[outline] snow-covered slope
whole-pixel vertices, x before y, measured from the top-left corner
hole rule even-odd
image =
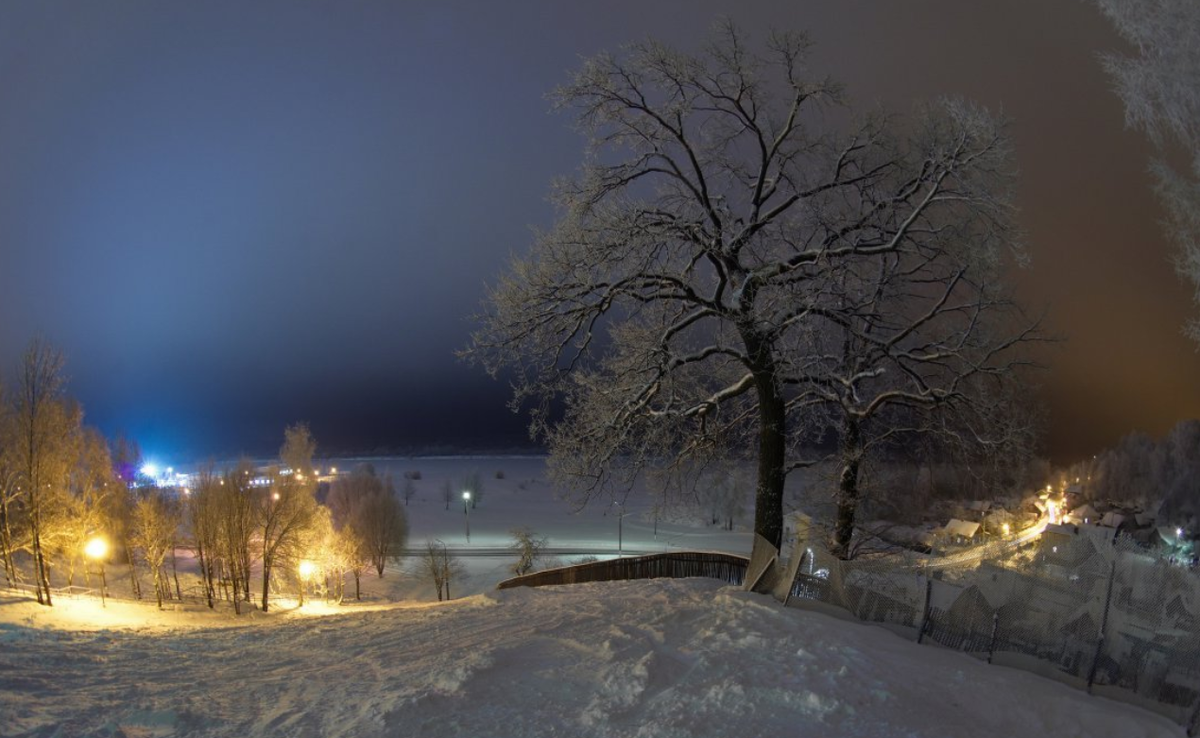
[[[51,613],[26,603],[0,603],[0,732],[5,735],[246,736],[837,736],[1074,736],[1128,738],[1183,735],[1183,730],[1163,718],[1081,693],[1026,673],[984,664],[957,653],[914,645],[881,630],[780,607],[774,601],[704,580],[659,580],[495,592],[440,605],[383,607],[315,617],[298,613],[261,618],[246,626],[212,627],[212,621],[179,613],[157,628],[82,627],[71,619],[72,603],[64,602]]]

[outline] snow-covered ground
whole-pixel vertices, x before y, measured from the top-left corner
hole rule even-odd
[[[393,605],[371,609],[344,608],[337,615],[320,606],[231,627],[209,615],[175,612],[151,628],[130,611],[147,606],[124,604],[108,623],[90,622],[100,611],[94,601],[63,601],[51,611],[26,602],[0,605],[0,730],[4,735],[211,736],[792,736],[1039,736],[1103,738],[1182,736],[1183,730],[1158,716],[1097,698],[1023,672],[987,665],[959,653],[911,644],[883,630],[782,607],[768,598],[694,578],[491,592],[439,605]],[[118,624],[130,614],[131,628]]]
[[[1159,716],[1096,698],[1021,671],[992,667],[958,653],[910,643],[882,630],[783,607],[772,600],[705,580],[665,580],[495,591],[515,557],[484,555],[509,545],[511,527],[529,525],[563,551],[616,555],[619,507],[606,500],[578,511],[545,480],[543,459],[372,459],[380,473],[391,472],[400,488],[405,470],[422,472],[408,510],[411,546],[439,538],[459,554],[467,573],[452,586],[453,602],[431,603],[433,592],[411,560],[363,579],[364,599],[337,606],[311,599],[301,609],[285,586],[268,615],[253,609],[236,618],[227,603],[210,612],[200,602],[168,603],[166,612],[129,599],[128,569],[110,566],[107,579],[118,597],[103,607],[93,596],[60,597],[51,610],[13,594],[0,595],[0,735],[7,736],[575,736],[1082,736],[1094,737],[1181,736],[1182,729]],[[696,511],[677,508],[659,516],[657,532],[650,497],[636,493],[625,501],[620,531],[625,552],[690,548],[747,552],[750,538],[743,525],[732,533],[704,525]],[[455,488],[473,470],[484,480],[484,498],[470,514],[471,542],[467,544],[461,497],[447,511],[439,490],[445,480]],[[180,559],[182,586],[192,582],[190,561]],[[564,563],[582,554],[561,553]]]

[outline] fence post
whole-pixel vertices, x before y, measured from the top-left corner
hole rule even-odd
[[[916,643],[921,644],[928,625],[929,619],[931,598],[932,580],[927,577],[926,582],[925,597],[921,624],[918,633]]]
[[[1189,738],[1192,738],[1200,734],[1200,698],[1198,698],[1196,706],[1192,713],[1186,729],[1186,733]]]
[[[998,611],[993,614],[993,622],[988,653],[987,663],[992,664],[998,632]]]
[[[1106,595],[1100,630],[1092,665],[1089,671],[1087,683],[1087,693],[1091,694],[1104,642],[1115,575],[1117,560],[1114,558],[1111,568]]]

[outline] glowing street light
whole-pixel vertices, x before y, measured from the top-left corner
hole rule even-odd
[[[108,542],[102,537],[96,536],[91,539],[85,544],[84,553],[87,558],[99,563],[102,584],[101,591],[102,607],[106,607],[106,579],[104,566],[104,562],[107,557],[109,550]]]
[[[463,491],[462,495],[464,504],[466,539],[468,545],[470,542],[469,513],[471,495],[471,491]]]
[[[619,506],[618,519],[618,555],[621,556],[623,552],[623,528],[624,506],[623,501],[613,501],[613,505]]]
[[[1007,536],[1010,534],[1010,524],[1006,523],[1005,522],[1002,526],[1002,530],[1004,535]]]
[[[298,567],[298,572],[301,579],[301,585],[299,605],[302,607],[304,603],[304,597],[305,591],[309,582],[316,572],[317,568],[314,562],[306,559],[300,561]]]

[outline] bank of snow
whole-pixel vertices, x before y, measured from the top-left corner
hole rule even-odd
[[[780,607],[773,601],[705,580],[659,580],[496,592],[437,606],[389,608],[319,617],[279,616],[241,627],[217,627],[176,618],[167,629],[81,628],[60,617],[42,615],[30,623],[26,605],[0,605],[0,731],[6,735],[217,736],[781,736],[991,736],[1038,735],[1128,738],[1183,735],[1183,730],[1161,717],[1087,695],[1023,672],[990,666],[953,652],[916,646],[881,630]]]

